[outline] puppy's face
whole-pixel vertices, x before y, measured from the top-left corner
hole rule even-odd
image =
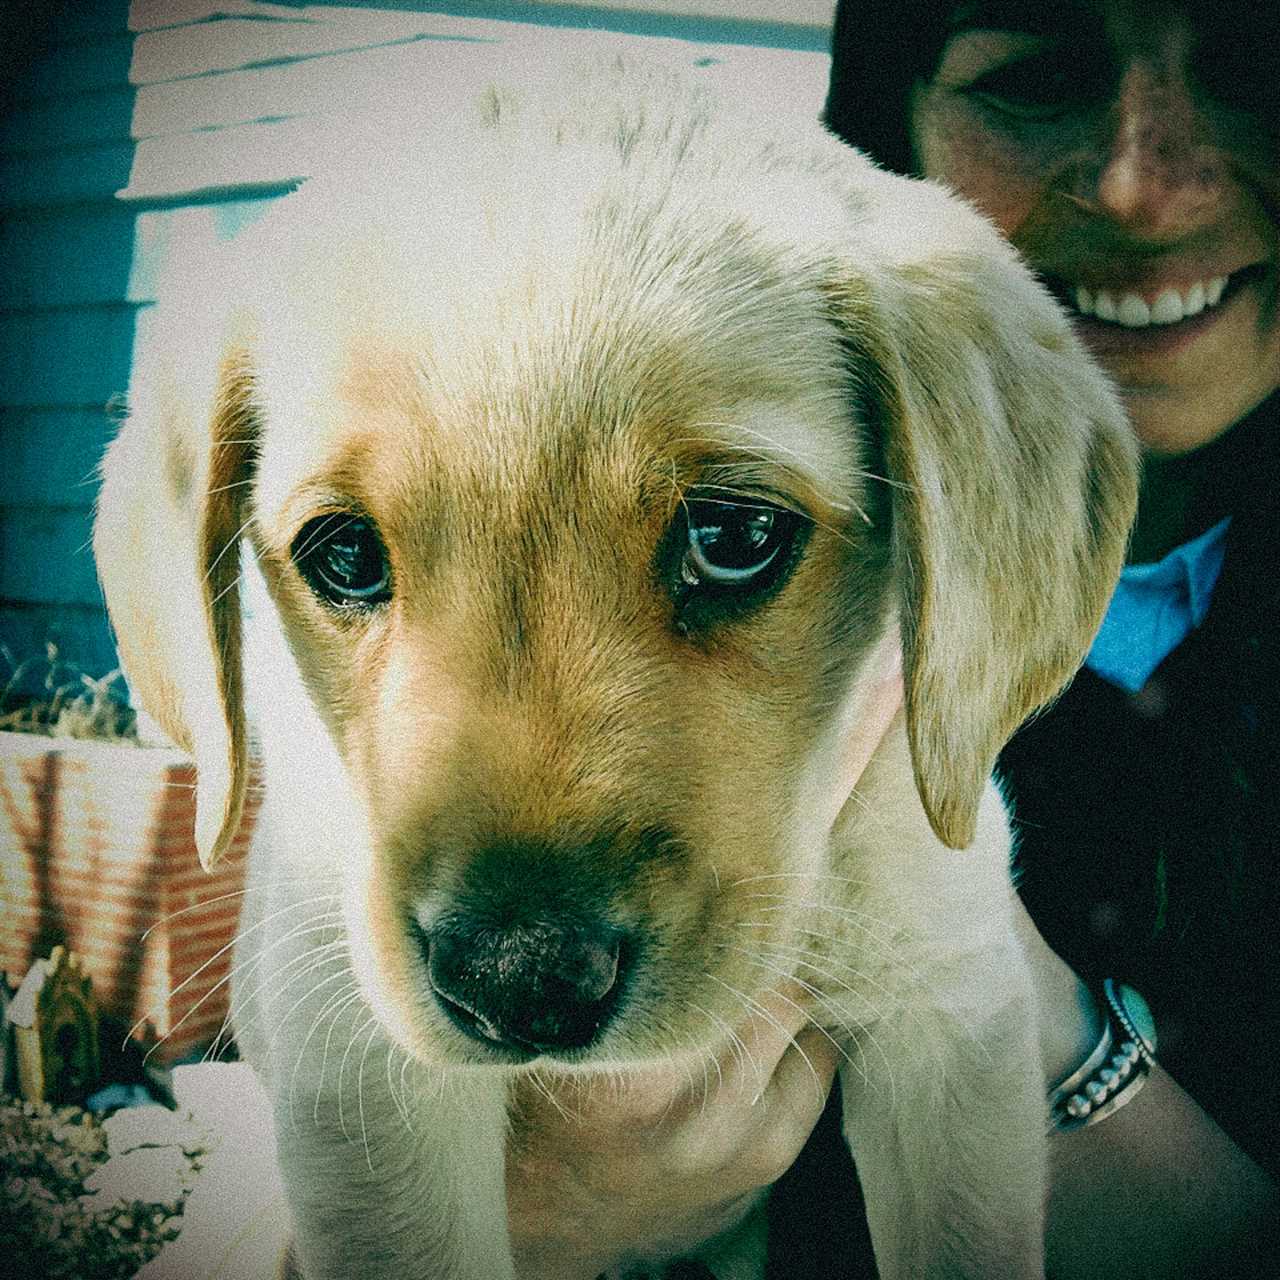
[[[410,130],[395,162],[306,184],[235,244],[244,253],[175,284],[156,312],[162,338],[134,378],[132,414],[107,456],[94,548],[125,665],[144,704],[198,762],[197,842],[207,863],[231,842],[248,782],[237,549],[247,534],[274,598],[256,640],[284,632],[288,648],[262,662],[268,781],[286,812],[277,857],[342,880],[347,939],[366,1003],[403,1046],[431,1061],[515,1064],[543,1056],[589,1066],[694,1050],[725,1034],[754,994],[792,969],[788,937],[828,859],[827,829],[839,802],[840,727],[856,721],[860,681],[882,634],[900,624],[910,765],[925,816],[945,845],[967,847],[997,750],[1026,714],[1056,694],[1086,650],[1119,570],[1136,491],[1134,447],[1119,406],[1055,307],[990,227],[936,188],[887,176],[819,132],[741,130],[671,79],[615,69],[515,113],[501,93],[485,101],[472,127],[420,146]],[[303,702],[273,713],[271,679],[294,694],[298,669]]]
[[[360,329],[323,309],[324,325],[274,325],[261,377],[262,427],[254,510],[257,551],[299,666],[367,816],[371,848],[342,850],[352,953],[370,1001],[400,1041],[427,1059],[450,1062],[625,1061],[683,1050],[718,1038],[773,975],[757,959],[796,926],[796,912],[760,910],[763,890],[787,880],[798,903],[823,865],[826,833],[811,825],[835,765],[834,725],[857,669],[886,624],[888,577],[884,497],[862,476],[874,463],[851,418],[852,396],[836,332],[813,281],[797,275],[762,289],[761,249],[744,238],[735,251],[655,234],[622,263],[592,252],[554,272],[463,296],[437,280],[428,312],[381,274],[376,293],[345,309],[362,316]],[[725,298],[737,298],[731,336],[721,322]],[[656,306],[639,284],[656,279],[666,298]],[[309,431],[293,429],[299,404],[308,406]]]

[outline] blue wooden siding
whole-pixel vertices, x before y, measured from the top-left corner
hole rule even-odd
[[[43,652],[49,640],[90,672],[99,673],[113,665],[113,653],[88,548],[96,463],[112,430],[109,404],[126,388],[133,345],[135,307],[126,294],[133,253],[133,214],[120,206],[116,193],[127,181],[134,157],[129,128],[134,93],[127,79],[133,45],[126,0],[42,6],[43,16],[29,20],[25,55],[11,80],[0,126],[0,639],[5,651],[0,677],[7,678],[9,665]]]
[[[149,313],[159,275],[178,255],[199,253],[207,240],[231,238],[272,200],[350,145],[351,129],[448,108],[487,80],[567,53],[609,52],[636,45],[690,67],[771,113],[783,108],[816,115],[826,75],[824,0],[796,5],[753,0],[765,19],[675,17],[593,5],[358,0],[344,4],[273,4],[252,0],[71,0],[64,15],[42,24],[43,41],[14,80],[0,127],[0,642],[13,660],[42,652],[48,640],[89,674],[102,674],[115,660],[88,548],[97,461],[115,425],[136,346],[149,340]],[[786,21],[794,7],[810,20]]]

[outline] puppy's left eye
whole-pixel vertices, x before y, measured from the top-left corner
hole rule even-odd
[[[315,594],[330,604],[343,608],[368,607],[384,602],[390,595],[390,572],[384,547],[375,526],[367,518],[347,512],[337,512],[318,517],[307,522],[296,536],[291,547],[291,556],[299,572]]]
[[[709,496],[686,497],[664,543],[660,564],[675,606],[675,628],[683,634],[708,631],[743,616],[764,604],[785,582],[799,558],[811,525],[800,514],[764,500],[713,491]]]
[[[798,521],[794,513],[772,505],[758,505],[718,499],[698,499],[686,503],[687,545],[680,567],[681,582],[687,586],[695,587],[704,585],[723,588],[744,588],[761,585],[761,580],[775,577],[781,562],[786,561],[795,538]]]

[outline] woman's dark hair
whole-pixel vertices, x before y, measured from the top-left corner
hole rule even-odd
[[[935,72],[960,0],[839,0],[833,26],[831,75],[823,118],[833,132],[891,170],[912,175],[917,172],[910,132],[910,94],[917,81],[928,81]],[[1159,0],[1151,8],[1176,7],[1188,17],[1198,37],[1193,67],[1206,91],[1225,105],[1246,111],[1267,130],[1273,142],[1280,133],[1280,7],[1274,0],[1259,5],[1256,0]]]
[[[834,21],[831,72],[823,120],[837,135],[891,170],[909,174],[917,171],[909,129],[909,98],[915,82],[933,76],[944,46],[950,16],[956,6],[936,0],[839,0]]]

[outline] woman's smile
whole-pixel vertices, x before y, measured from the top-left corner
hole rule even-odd
[[[1120,375],[1127,365],[1145,366],[1149,375],[1158,375],[1164,362],[1175,361],[1200,340],[1218,341],[1237,326],[1256,330],[1264,311],[1263,297],[1274,290],[1274,273],[1260,262],[1240,268],[1196,276],[1189,273],[1155,282],[1129,281],[1114,284],[1078,283],[1046,274],[1046,284],[1072,315],[1078,332],[1095,355]],[[1108,278],[1105,272],[1091,273],[1090,281]]]

